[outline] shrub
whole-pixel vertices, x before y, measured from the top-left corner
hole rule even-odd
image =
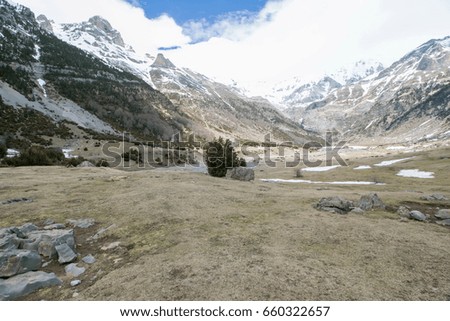
[[[61,150],[52,148],[46,148],[39,146],[33,146],[21,152],[20,156],[11,158],[7,158],[2,161],[9,166],[42,166],[61,165],[65,159],[64,155]]]
[[[95,167],[110,167],[110,166],[107,160],[103,159],[101,159],[97,161],[95,165],[97,166]]]
[[[132,149],[128,152],[126,152],[121,155],[124,160],[124,161],[128,162],[131,160],[136,162],[137,163],[143,163],[142,157],[141,153],[137,150],[136,149]]]
[[[76,167],[86,160],[86,159],[80,156],[79,157],[75,157],[71,158],[65,160],[64,165],[67,167]]]
[[[221,136],[218,140],[215,140],[206,144],[204,148],[204,160],[208,170],[209,175],[216,177],[225,177],[228,169],[235,167],[239,167],[244,160],[238,158],[231,141],[228,138],[225,142]]]

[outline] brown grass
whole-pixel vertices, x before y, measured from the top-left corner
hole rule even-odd
[[[50,168],[0,168],[0,200],[18,197],[31,197],[35,202],[27,204],[0,205],[0,226],[19,225],[26,222],[40,223],[47,217],[63,223],[66,219],[93,218],[99,223],[88,231],[76,230],[78,250],[82,255],[91,253],[99,259],[82,277],[81,287],[72,288],[65,282],[62,288],[37,292],[27,299],[70,300],[77,291],[77,300],[447,300],[450,294],[450,275],[448,269],[450,261],[450,229],[433,224],[410,221],[403,224],[395,213],[378,211],[360,215],[338,215],[314,210],[313,205],[323,196],[341,196],[355,200],[369,192],[376,192],[389,206],[394,207],[404,202],[421,204],[420,195],[437,192],[450,196],[449,175],[449,162],[441,157],[449,154],[449,150],[438,150],[417,156],[414,160],[388,167],[359,172],[346,167],[323,173],[304,173],[304,179],[328,181],[341,180],[381,180],[387,186],[348,186],[262,183],[259,178],[295,178],[294,169],[256,169],[256,182],[246,183],[214,178],[197,173],[141,171],[129,172],[103,168],[82,169]],[[437,177],[432,180],[402,178],[395,176],[399,169],[414,168],[434,171]],[[101,240],[90,243],[85,240],[100,228],[116,224]],[[384,158],[352,160],[352,166],[379,163]],[[121,241],[121,247],[112,251],[100,251],[101,247],[113,241]],[[55,264],[47,268],[61,274],[63,270]],[[450,207],[449,203],[436,202],[435,206]]]

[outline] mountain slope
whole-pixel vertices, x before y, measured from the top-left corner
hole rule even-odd
[[[114,134],[124,131],[130,132],[136,137],[143,139],[168,138],[179,131],[183,132],[188,125],[183,116],[165,96],[134,75],[106,65],[97,58],[60,40],[40,27],[30,10],[22,6],[13,5],[4,0],[0,0],[0,82],[0,92],[4,104],[18,108],[32,108],[57,122],[68,120],[79,126],[99,132]],[[113,41],[120,44],[120,38],[115,37]]]
[[[262,141],[266,134],[272,134],[275,139],[281,141],[292,140],[300,143],[311,139],[311,134],[284,116],[269,103],[258,99],[251,99],[237,93],[226,86],[215,82],[202,75],[187,69],[179,68],[161,54],[158,54],[156,58],[148,54],[142,58],[136,54],[131,47],[124,44],[118,32],[105,20],[99,17],[92,17],[89,21],[76,24],[66,24],[58,25],[40,16],[41,27],[49,29],[48,24],[59,38],[97,57],[109,65],[121,70],[129,72],[165,94],[174,105],[178,106],[189,122],[191,131],[198,136],[208,138],[220,135],[230,138]]]
[[[324,99],[311,104],[304,111],[298,110],[298,117],[303,117],[305,126],[319,130],[336,129],[348,136],[368,136],[372,137],[383,136],[395,137],[401,134],[403,139],[419,139],[429,135],[433,132],[437,135],[448,131],[450,108],[449,88],[450,84],[450,37],[438,40],[432,40],[422,45],[379,73],[354,84],[344,86],[332,92]],[[429,121],[427,126],[422,126],[420,131],[416,127],[425,122]]]

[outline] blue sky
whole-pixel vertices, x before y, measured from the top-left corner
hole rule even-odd
[[[178,24],[182,25],[191,20],[200,20],[205,19],[212,24],[218,17],[232,12],[241,11],[258,12],[263,8],[267,1],[265,0],[196,0],[194,1],[184,0],[129,0],[127,1],[133,4],[138,5],[144,9],[147,17],[150,18],[156,18],[163,14],[167,14],[173,18]]]

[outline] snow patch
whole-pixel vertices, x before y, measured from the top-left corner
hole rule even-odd
[[[40,49],[41,51],[40,45],[39,47],[36,43],[35,45],[35,50],[36,54],[34,55],[33,56],[34,59],[38,61],[40,61],[41,54]]]
[[[39,79],[37,80],[39,85],[42,89],[43,91],[44,97],[47,97],[47,93],[45,88],[43,87],[47,84],[46,83],[43,79]]]
[[[373,165],[379,167],[384,167],[392,165],[396,163],[402,162],[408,160],[415,158],[413,157],[409,157],[408,158],[398,159],[396,160],[384,161],[383,162]]]
[[[404,146],[403,146],[390,146],[385,149],[390,150],[403,150],[408,148]]]
[[[340,165],[336,165],[334,166],[316,167],[306,168],[302,169],[302,172],[323,172],[332,170],[336,168],[340,167]]]
[[[7,153],[6,157],[8,158],[12,158],[18,156],[20,156],[20,152],[14,149],[7,149]]]
[[[421,171],[417,169],[414,169],[410,170],[402,170],[396,175],[399,176],[405,177],[416,178],[430,179],[434,178],[434,172],[429,172]]]
[[[359,166],[357,167],[353,169],[355,170],[362,170],[371,169],[371,166],[365,165],[361,165],[363,166]]]
[[[370,182],[362,181],[340,181],[328,182],[316,181],[304,180],[300,180],[272,179],[261,179],[261,181],[271,183],[297,183],[314,184],[318,184],[339,185],[387,185],[383,183]]]

